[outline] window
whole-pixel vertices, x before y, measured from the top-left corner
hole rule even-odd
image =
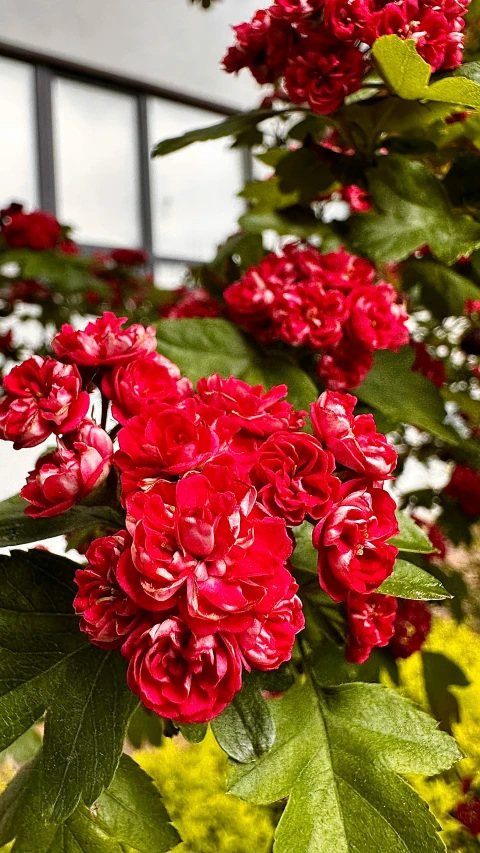
[[[141,245],[139,179],[137,166],[138,160],[138,136],[136,132],[136,102],[134,97],[58,77],[53,84],[53,107],[54,149],[56,169],[57,212],[60,220],[73,225],[77,239],[85,244],[133,247]]]
[[[188,265],[212,258],[217,245],[236,230],[236,221],[243,208],[237,195],[249,171],[249,163],[242,152],[230,149],[228,141],[219,140],[206,144],[197,144],[163,159],[150,160],[149,151],[155,142],[199,126],[213,124],[230,112],[218,104],[209,104],[132,81],[118,80],[112,75],[79,70],[60,60],[29,61],[0,56],[0,108],[5,121],[0,133],[0,207],[13,200],[53,211],[63,223],[73,226],[76,240],[87,249],[110,249],[118,246],[146,248],[157,283],[164,287],[178,287]]]
[[[38,189],[36,159],[35,126],[35,104],[34,71],[32,67],[24,63],[0,57],[0,113],[2,117],[0,132],[0,168],[1,206],[13,200],[31,205],[38,204]]]
[[[230,150],[228,140],[220,139],[206,143],[198,143],[163,158],[153,160],[151,167],[153,198],[153,227],[154,251],[160,255],[177,258],[207,260],[213,255],[217,245],[237,229],[236,223],[242,209],[241,201],[236,197],[241,188],[241,156],[239,152]],[[221,120],[221,116],[162,100],[151,98],[149,102],[149,128],[151,146],[160,139],[176,136],[193,129]]]

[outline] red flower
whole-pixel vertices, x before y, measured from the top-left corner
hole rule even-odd
[[[315,438],[305,433],[276,432],[259,449],[256,463],[251,472],[251,479],[258,492],[258,498],[271,515],[283,518],[290,525],[300,525],[307,516],[315,520],[322,518],[331,508],[332,500],[338,497],[340,481],[332,475],[335,467],[335,460],[332,454],[325,451]]]
[[[454,809],[452,813],[455,818],[474,836],[478,836],[480,833],[480,799],[475,797],[471,797],[466,800],[458,804]]]
[[[286,385],[278,385],[265,392],[262,385],[252,386],[242,380],[231,377],[224,379],[217,373],[207,378],[200,379],[197,385],[197,398],[206,406],[198,409],[211,419],[215,417],[221,427],[234,433],[240,430],[258,437],[265,437],[280,429],[299,429],[304,425],[306,412],[296,412],[291,404],[282,399],[287,395],[288,389]]]
[[[55,248],[61,236],[61,228],[55,217],[48,212],[39,210],[31,213],[25,213],[21,210],[17,212],[12,212],[4,219],[2,227],[2,234],[8,246],[12,248],[27,248],[40,251]]]
[[[133,536],[132,561],[125,557],[119,563],[118,578],[123,588],[139,605],[151,610],[161,610],[171,606],[180,593],[190,617],[196,617],[235,631],[245,628],[245,615],[253,610],[266,614],[289,586],[292,577],[284,566],[293,548],[283,520],[268,517],[263,509],[255,504],[255,490],[235,479],[227,459],[222,464],[208,463],[201,474],[188,474],[175,484],[160,480],[149,492],[135,494],[128,501],[127,527]]]
[[[220,447],[219,435],[200,417],[198,404],[195,398],[190,398],[177,405],[158,404],[148,407],[140,414],[128,421],[118,434],[118,438],[120,450],[115,454],[115,463],[122,472],[122,486],[125,493],[142,486],[143,481],[150,481],[162,476],[176,476],[199,467],[216,454]]]
[[[142,626],[132,633],[122,648],[122,652],[129,660],[127,679],[130,689],[139,696],[146,707],[162,716],[183,724],[207,722],[220,713],[232,699],[241,686],[241,658],[235,636],[219,632],[198,636],[193,633],[186,622],[177,616],[171,616],[164,621],[147,627]]]
[[[203,288],[198,288],[192,289],[182,288],[178,291],[179,299],[171,305],[166,305],[161,312],[162,317],[169,319],[198,318],[206,318],[210,317],[215,318],[221,316],[222,310],[220,303],[209,295]]]
[[[413,343],[412,345],[415,352],[415,359],[412,367],[412,371],[420,372],[424,376],[437,387],[441,387],[446,382],[446,372],[444,363],[441,361],[432,357],[427,348],[423,343]]]
[[[124,424],[132,417],[140,414],[153,405],[160,403],[173,404],[193,394],[190,380],[181,377],[179,368],[163,356],[157,353],[150,353],[143,357],[136,358],[126,365],[120,364],[115,367],[112,373],[106,373],[102,381],[102,391],[112,402],[112,415],[119,423]]]
[[[94,541],[87,550],[88,567],[77,569],[75,576],[78,592],[73,603],[76,613],[81,616],[80,629],[86,633],[92,643],[104,649],[120,647],[138,619],[139,611],[135,604],[120,587],[116,578],[116,569],[120,555],[130,546],[131,540],[126,531],[120,530],[115,535],[105,536]]]
[[[111,259],[116,263],[120,265],[131,266],[145,266],[149,258],[143,249],[119,249],[114,249],[110,254]]]
[[[318,365],[318,375],[328,388],[335,392],[358,387],[365,378],[373,365],[373,357],[371,352],[356,341],[345,336],[337,346],[321,355]]]
[[[19,365],[15,366],[5,378],[3,384],[7,393],[0,403],[0,438],[13,442],[16,449],[38,445],[53,433],[57,435],[68,432],[76,428],[86,415],[89,405],[89,394],[82,390],[82,382],[77,368],[72,365],[65,365],[51,358],[44,358],[34,355]]]
[[[111,312],[105,312],[102,317],[93,322],[89,322],[84,331],[75,331],[70,324],[64,324],[52,341],[52,348],[57,356],[64,361],[84,366],[111,365],[127,362],[141,355],[146,355],[156,349],[157,343],[154,327],[145,327],[139,324],[133,324],[126,329],[121,329],[127,318],[118,318]]]
[[[449,483],[444,490],[444,494],[457,501],[467,516],[474,518],[480,516],[480,473],[475,471],[467,465],[461,464],[457,464],[454,469]]]
[[[325,0],[324,7],[323,18],[326,28],[335,38],[349,42],[362,41],[363,31],[366,23],[370,18],[370,14],[369,3],[365,0]]]
[[[304,345],[316,350],[332,346],[339,342],[343,333],[343,327],[348,316],[344,294],[340,290],[332,289],[324,290],[316,280],[306,283],[300,283],[284,292],[277,302],[273,315],[277,330],[277,336],[286,343],[296,346]]]
[[[357,473],[370,476],[376,480],[387,478],[395,469],[397,462],[397,454],[384,435],[377,432],[373,414],[365,414],[354,417],[353,412],[358,399],[352,395],[325,391],[311,407],[311,416],[314,434],[333,455],[339,463]]]
[[[34,470],[28,475],[27,482],[20,492],[21,496],[32,505],[24,511],[30,517],[50,517],[66,511],[103,483],[109,473],[113,451],[111,439],[105,431],[89,420],[85,420],[75,431],[70,433],[62,439],[57,439],[57,450],[39,459]]]
[[[255,616],[253,623],[243,632],[238,635],[238,640],[245,663],[259,670],[266,671],[278,668],[281,664],[290,659],[296,634],[304,628],[304,618],[300,600],[296,594],[297,584],[292,580],[289,589],[283,598],[264,616]]]
[[[223,60],[224,69],[229,73],[235,73],[247,66],[257,82],[262,85],[266,83],[274,83],[283,73],[289,52],[298,37],[288,21],[278,17],[272,17],[270,9],[260,9],[255,14],[252,20],[233,27],[236,37],[236,44],[229,48]]]
[[[373,487],[358,487],[354,480],[343,486],[340,500],[326,517],[314,527],[313,543],[318,552],[318,569],[320,585],[334,601],[345,601],[350,591],[366,594],[375,590],[391,574],[398,550],[395,546],[388,544],[388,540],[399,531],[395,516],[395,503],[385,490]]]
[[[342,188],[341,193],[342,199],[348,203],[353,213],[361,213],[370,211],[372,208],[372,204],[370,196],[367,191],[359,186],[353,184]],[[346,6],[350,5],[347,0]]]
[[[297,22],[312,15],[323,6],[324,0],[274,0],[274,4],[268,8],[272,17],[282,18],[292,22]]]
[[[480,314],[480,300],[467,299],[465,302],[465,315],[469,316],[476,313]]]
[[[345,97],[359,89],[367,67],[364,56],[361,51],[351,44],[334,39],[324,30],[318,29],[315,33],[301,41],[295,53],[291,52],[285,74],[285,88],[288,96],[294,104],[308,104],[313,111],[321,115],[332,113],[342,105]]]
[[[399,347],[409,342],[409,333],[406,325],[408,315],[395,289],[390,284],[383,282],[374,287],[368,286],[357,288],[350,293],[348,299],[348,307],[350,312],[349,323],[349,329],[351,336],[359,341],[367,348],[372,350],[383,349],[391,349],[396,351]]]
[[[431,627],[432,618],[430,609],[423,601],[411,600],[400,600],[395,621],[395,631],[389,646],[390,650],[395,658],[408,658],[415,652],[420,650],[424,644]]]
[[[346,659],[352,663],[364,663],[368,658],[373,648],[386,646],[394,634],[394,625],[397,608],[397,599],[392,596],[373,593],[366,595],[350,592],[347,599],[347,613],[349,632],[345,653]]]

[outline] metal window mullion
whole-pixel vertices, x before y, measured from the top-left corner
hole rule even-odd
[[[39,193],[40,207],[56,214],[56,197],[52,106],[52,91],[51,87],[52,73],[48,67],[41,65],[35,65],[36,114],[37,158]]]
[[[148,125],[148,95],[139,93],[137,98],[138,153],[140,216],[142,242],[143,246],[148,253],[151,262],[153,258],[153,230],[150,173],[150,159]]]

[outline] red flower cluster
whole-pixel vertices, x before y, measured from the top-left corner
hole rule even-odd
[[[344,251],[321,255],[316,248],[291,243],[279,254],[272,253],[266,256],[258,266],[250,268],[240,280],[226,288],[224,295],[231,318],[263,343],[279,340],[294,346],[305,346],[323,352],[318,367],[319,375],[328,387],[334,390],[356,387],[365,377],[372,365],[372,353],[378,349],[396,349],[410,340],[406,322],[408,318],[403,304],[393,286],[385,282],[375,283],[375,269],[369,262]]]
[[[429,607],[423,601],[411,600],[400,600],[398,606],[393,637],[390,642],[389,647],[394,657],[404,659],[409,657],[415,652],[420,650],[425,642],[431,627],[432,616]]]
[[[370,62],[365,46],[371,46],[380,35],[395,34],[401,38],[414,40],[417,50],[434,71],[453,68],[461,64],[464,44],[463,32],[469,0],[442,0],[434,6],[429,0],[323,0],[276,0],[270,7],[257,11],[251,21],[234,27],[236,40],[223,59],[225,70],[231,74],[248,67],[258,84],[282,84],[288,98],[295,104],[308,104],[311,109],[320,114],[328,114],[339,108],[347,95],[359,89]]]
[[[39,210],[28,213],[24,212],[23,205],[14,204],[0,212],[0,232],[6,244],[10,248],[22,249],[26,248],[40,251],[58,248],[62,237],[62,229],[59,223],[53,215],[45,211]]]
[[[459,503],[462,509],[469,518],[475,519],[480,516],[480,473],[475,471],[467,465],[463,464],[457,464],[453,471],[450,481],[443,491],[446,495]]]
[[[180,288],[176,295],[177,299],[174,303],[164,306],[161,313],[163,318],[174,319],[219,317],[222,312],[221,304],[207,293],[203,288],[188,289],[190,288]]]
[[[295,541],[292,529],[306,521],[311,523],[321,585],[335,601],[348,602],[351,636],[347,653],[351,659],[364,660],[375,645],[385,645],[393,630],[394,605],[389,597],[373,593],[392,570],[397,550],[388,540],[397,532],[394,503],[382,486],[396,465],[396,455],[369,415],[354,416],[355,397],[326,391],[311,408],[313,435],[302,431],[306,413],[296,411],[285,399],[287,386],[276,386],[267,392],[240,380],[214,375],[200,380],[195,391],[176,366],[153,350],[156,343],[153,331],[138,325],[122,328],[123,321],[107,313],[80,332],[64,326],[53,342],[53,349],[64,361],[34,357],[12,371],[6,382],[8,392],[2,405],[2,431],[18,447],[35,444],[51,433],[57,434],[57,450],[40,459],[22,491],[31,516],[48,517],[67,510],[105,482],[113,463],[120,476],[120,499],[126,511],[125,529],[96,539],[87,550],[88,566],[78,569],[75,608],[91,641],[103,648],[119,648],[128,661],[128,684],[149,709],[182,723],[205,722],[221,712],[241,687],[243,669],[273,670],[290,658],[296,634],[303,626],[302,608],[288,563]],[[102,394],[104,423],[110,403],[120,448],[114,453],[111,435],[86,417],[88,393],[95,383]]]

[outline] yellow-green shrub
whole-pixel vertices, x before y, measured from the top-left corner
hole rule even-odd
[[[454,771],[432,779],[415,778],[411,780],[421,796],[427,801],[443,827],[445,841],[449,850],[455,853],[480,853],[480,843],[469,835],[451,815],[451,811],[463,797],[461,779],[472,776],[474,785],[480,786],[480,636],[465,624],[460,625],[451,620],[436,618],[424,650],[443,654],[459,666],[464,672],[470,682],[468,687],[451,686],[450,691],[458,699],[460,721],[452,724],[452,731],[465,756]],[[430,711],[424,680],[421,654],[417,653],[405,661],[399,661],[400,682],[401,690],[426,711]]]
[[[165,740],[159,748],[135,752],[135,759],[154,780],[164,799],[168,811],[183,840],[176,850],[180,853],[270,853],[272,846],[274,825],[272,812],[268,809],[248,804],[226,793],[227,769],[227,757],[217,744],[210,731],[201,744],[187,744],[178,738]]]

